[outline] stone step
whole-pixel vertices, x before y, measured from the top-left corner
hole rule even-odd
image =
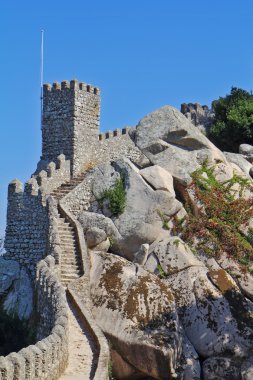
[[[63,261],[61,263],[61,272],[63,271],[70,272],[74,270],[76,273],[76,271],[79,272],[81,271],[81,265],[75,261],[76,262],[65,263],[67,262]]]
[[[62,276],[61,274],[61,280],[64,281],[69,281],[74,280],[79,278],[81,276],[78,274],[72,274],[74,275],[70,274],[72,275],[67,274],[63,274]]]
[[[61,241],[61,245],[60,245],[63,251],[65,251],[72,250],[72,251],[77,249],[77,246],[75,242],[71,241]]]
[[[63,236],[67,235],[68,236],[73,236],[71,237],[75,236],[75,231],[73,230],[67,229],[69,228],[59,227],[58,225],[58,230],[60,235]]]
[[[71,260],[69,261],[74,262],[72,261],[76,262],[78,259],[78,255],[75,255],[74,252],[66,252],[62,253],[61,257],[61,261],[62,263],[67,262],[68,264],[69,260],[70,258]]]
[[[67,248],[76,249],[77,247],[77,246],[76,242],[70,239],[68,240],[62,240],[61,238],[60,244],[62,248],[64,248],[69,249]]]
[[[59,231],[60,238],[65,239],[70,239],[75,240],[75,235],[74,231],[70,232],[72,231],[65,232]]]
[[[63,191],[69,191],[70,187],[66,187],[62,186],[63,187],[60,187],[52,191],[52,193],[57,193]]]
[[[66,263],[65,261],[61,261],[60,267],[62,272],[62,270],[71,270],[73,270],[71,269],[78,270],[79,272],[80,268],[80,264],[78,263],[74,260],[70,263]]]
[[[69,257],[68,256],[74,257],[78,255],[77,252],[77,250],[73,247],[69,248],[65,248],[61,247],[62,249],[62,257],[67,257],[65,256]]]
[[[64,223],[58,223],[58,229],[62,231],[73,231],[74,233],[74,228],[72,226],[63,224]]]
[[[61,267],[61,274],[74,274],[72,273],[76,274],[76,273],[80,274],[80,270],[79,266],[69,265],[64,265],[64,267]]]
[[[69,269],[61,270],[61,278],[65,277],[69,277],[73,276],[80,277],[80,273],[79,269],[71,268],[67,268]]]
[[[61,245],[62,255],[62,256],[66,256],[71,255],[71,256],[76,255],[77,250],[76,247],[68,247]]]
[[[61,245],[67,246],[65,245],[67,245],[76,247],[76,243],[75,240],[74,240],[70,238],[63,238],[63,240],[60,236]]]
[[[63,189],[56,191],[51,194],[54,196],[62,196],[67,194],[72,190],[66,190]]]
[[[60,245],[61,244],[63,246],[68,248],[69,247],[77,248],[77,244],[76,244],[75,240],[71,239],[61,239]]]
[[[58,225],[59,229],[59,231],[63,236],[65,232],[66,233],[69,235],[70,234],[73,236],[75,236],[75,231],[73,228],[72,230],[70,226]]]
[[[73,261],[77,263],[78,261],[78,264],[81,260],[79,259],[79,255],[72,253],[66,253],[61,256],[61,259],[62,257],[61,263],[68,262],[73,262]]]
[[[72,249],[74,250],[68,249],[69,250],[64,249],[64,251],[62,248],[62,258],[70,257],[73,258],[79,257],[79,256],[76,250]]]
[[[77,254],[77,249],[76,251],[75,247],[71,247],[65,248],[66,247],[61,247],[62,251],[62,257],[69,256],[76,256]]]
[[[66,232],[60,232],[59,230],[59,236],[61,240],[67,240],[65,239],[75,241],[74,235],[74,231],[73,233],[69,232],[65,233]]]
[[[65,225],[71,226],[70,225],[70,223],[65,220],[67,219],[63,218],[59,217],[61,218],[58,218],[58,223]]]

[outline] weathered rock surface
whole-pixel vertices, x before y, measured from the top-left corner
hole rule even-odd
[[[106,235],[110,237],[115,240],[120,240],[121,236],[118,230],[113,222],[110,218],[106,217],[102,214],[95,213],[86,211],[82,211],[78,217],[78,219],[82,226],[84,231],[85,236],[86,232],[92,228],[98,229],[104,231]]]
[[[107,236],[104,230],[101,229],[96,227],[91,227],[93,228],[89,228],[86,232],[86,241],[89,248],[94,247],[106,240]]]
[[[251,356],[242,363],[241,370],[241,375],[242,380],[249,380],[253,379],[253,357]]]
[[[244,270],[243,270],[242,266],[241,266],[231,258],[229,257],[224,253],[221,257],[217,260],[221,268],[222,268],[229,273],[232,273],[236,282],[242,293],[252,301],[253,301],[253,276],[249,273]]]
[[[248,158],[253,158],[253,146],[248,144],[241,144],[239,147],[239,153],[242,155],[246,156]]]
[[[140,170],[140,173],[143,178],[156,190],[162,190],[170,192],[171,194],[175,196],[175,193],[173,185],[173,178],[170,173],[158,165],[154,165],[144,169]]]
[[[146,263],[149,252],[149,244],[142,244],[138,252],[136,252],[134,258],[133,262],[135,263],[143,266]]]
[[[232,380],[239,380],[241,379],[240,372],[240,362],[237,360],[225,357],[214,357],[204,361],[203,365],[203,369],[204,379],[211,380],[223,380],[227,379]]]
[[[104,254],[94,251],[91,256],[91,270],[90,275],[92,304],[93,302],[93,314],[97,322],[111,342],[114,348],[124,360],[137,370],[156,379],[167,379],[176,377],[176,364],[181,355],[182,345],[182,338],[178,322],[174,299],[169,287],[153,275],[122,258],[109,254]]]
[[[214,355],[221,355],[227,351],[232,352],[237,355],[241,355],[250,349],[251,345],[253,321],[252,316],[253,304],[245,300],[239,289],[231,276],[222,269],[210,270],[199,260],[193,255],[187,245],[177,238],[168,238],[154,243],[150,248],[150,255],[145,267],[148,267],[150,258],[153,256],[160,265],[166,277],[166,281],[172,290],[177,303],[177,308],[187,336],[198,353],[203,357],[210,357]],[[237,310],[236,303],[240,304],[240,310]]]
[[[183,270],[193,266],[197,266],[204,267],[203,263],[198,260],[193,254],[187,245],[180,238],[176,237],[164,237],[157,241],[151,246],[149,251],[150,255],[149,260],[151,259],[151,255],[155,257],[159,263],[162,269],[167,275],[171,274],[176,273]]]
[[[252,164],[247,161],[241,154],[239,154],[228,152],[224,152],[224,155],[229,162],[234,164],[238,166],[246,176],[250,177],[250,169],[252,168]]]
[[[171,173],[176,180],[185,185],[191,183],[191,173],[194,171],[206,160],[210,162],[221,161],[226,162],[226,159],[222,153],[196,128],[192,124],[183,114],[174,108],[169,106],[165,106],[144,117],[139,123],[136,128],[135,143],[140,148],[153,164],[159,165]]]

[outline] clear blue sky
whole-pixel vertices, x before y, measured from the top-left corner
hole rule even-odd
[[[101,126],[102,130],[120,128],[126,125],[135,125],[144,115],[161,106],[167,104],[179,107],[181,103],[190,101],[210,104],[212,100],[227,93],[232,85],[249,90],[253,88],[253,29],[252,25],[253,7],[253,0],[151,0],[74,0],[70,1],[50,0],[0,0],[0,45],[1,49],[0,74],[0,232],[4,230],[5,223],[7,188],[9,182],[15,178],[27,181],[35,168],[41,152],[40,113],[39,96],[40,29],[45,29],[45,82],[52,82],[67,79],[77,79],[99,86],[102,92],[102,105]]]

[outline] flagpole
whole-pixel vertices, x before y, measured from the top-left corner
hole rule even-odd
[[[41,30],[41,54],[40,71],[40,80],[41,94],[40,98],[41,102],[41,128],[42,130],[42,126],[43,108],[43,84],[44,66],[44,30]]]

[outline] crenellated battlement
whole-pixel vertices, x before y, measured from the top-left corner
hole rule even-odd
[[[99,141],[101,141],[109,139],[116,137],[120,137],[126,135],[128,135],[129,130],[132,130],[136,128],[127,127],[123,127],[125,128],[119,129],[119,128],[112,131],[110,130],[104,133],[100,133],[99,136]]]
[[[78,90],[82,91],[96,95],[100,95],[100,91],[98,87],[95,87],[90,84],[87,84],[83,82],[79,82],[78,80],[73,80],[69,81],[65,80],[61,82],[55,82],[51,85],[52,84],[44,84],[43,87],[43,92],[45,96],[46,96],[48,92],[62,91],[67,90]]]
[[[39,187],[37,182],[36,179],[32,178],[25,182],[24,187],[22,182],[17,179],[11,181],[8,187],[8,200],[14,196],[19,196],[19,198],[24,195],[31,196],[38,196],[39,191]]]
[[[40,171],[31,178],[36,180],[37,185],[42,193],[44,203],[46,198],[53,190],[57,188],[62,184],[70,180],[71,176],[70,165],[70,161],[66,159],[64,154],[61,154],[57,157],[55,162],[53,161],[48,164],[45,170]]]

